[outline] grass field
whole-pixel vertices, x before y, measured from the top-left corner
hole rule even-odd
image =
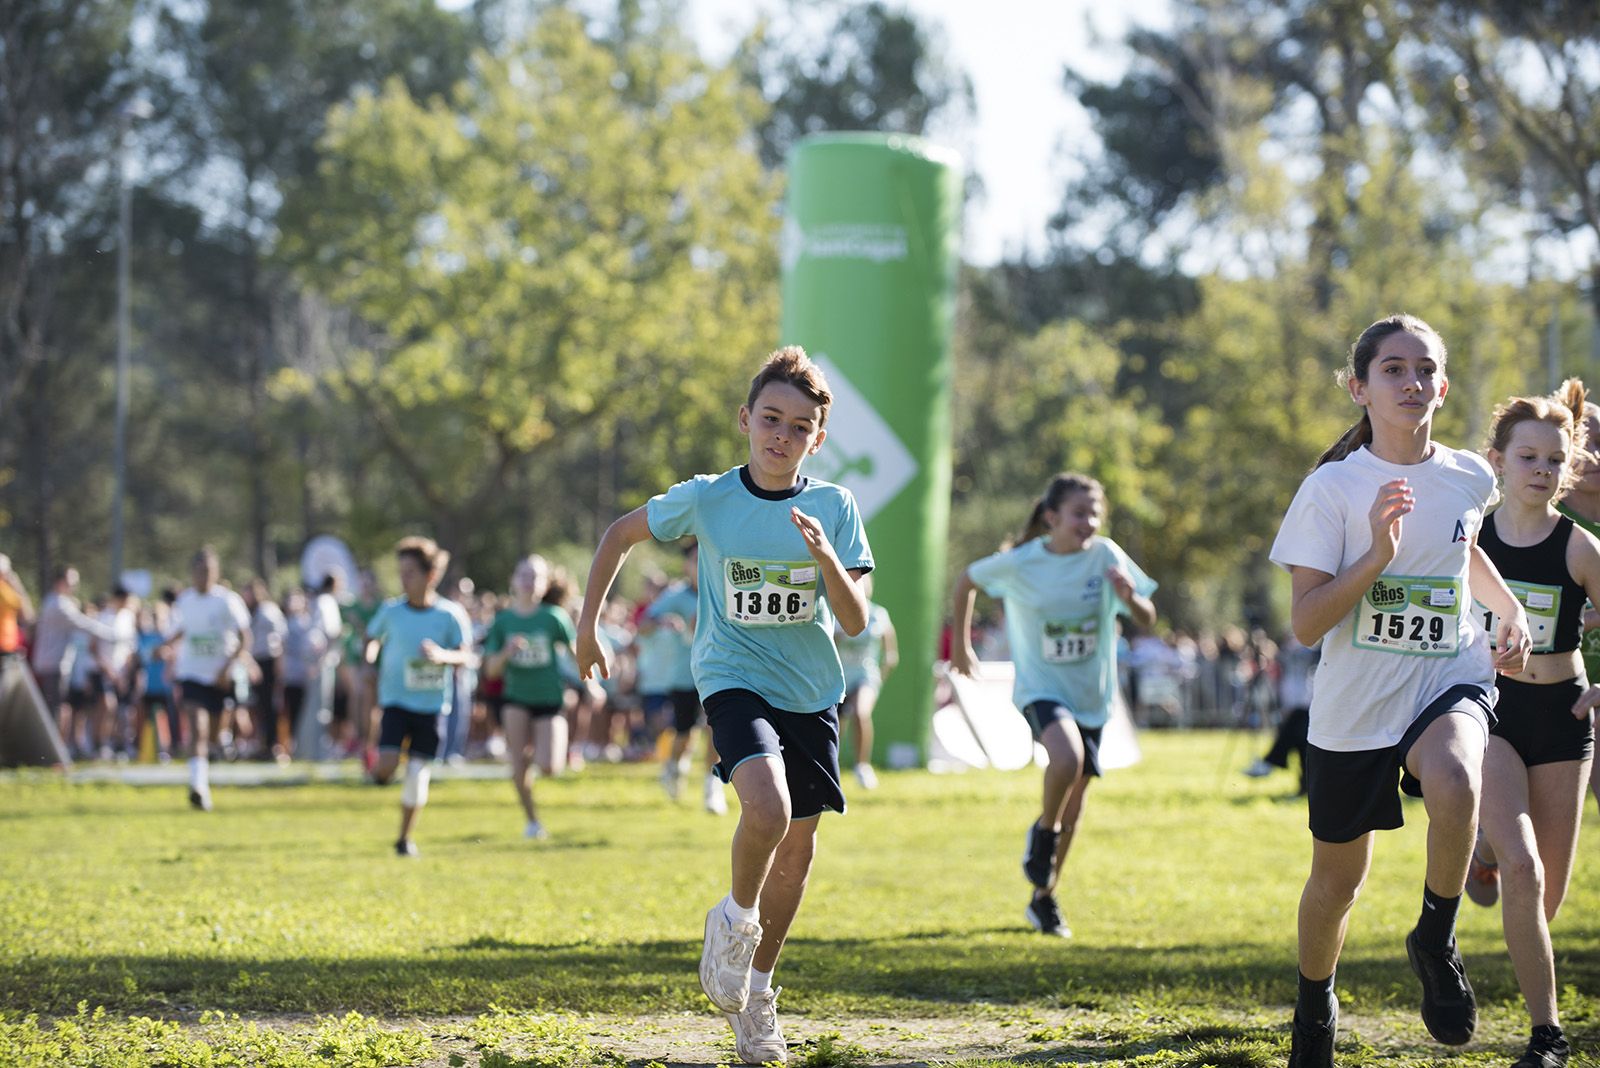
[[[647,766],[600,768],[538,787],[551,841],[526,842],[508,783],[438,782],[419,829],[420,859],[392,856],[398,790],[348,785],[218,789],[213,815],[189,812],[181,789],[74,784],[31,773],[0,780],[0,1065],[480,1065],[490,1068],[733,1063],[732,1043],[698,988],[695,973],[704,909],[725,891],[730,821],[666,801]],[[777,975],[792,1062],[808,1065],[1041,1063],[1172,1066],[1284,1064],[1294,980],[1294,913],[1310,850],[1302,803],[1285,798],[1291,779],[1244,780],[1237,771],[1259,742],[1216,734],[1143,734],[1146,761],[1095,786],[1061,899],[1076,937],[1046,940],[1022,924],[1027,890],[1017,864],[1039,774],[887,775],[877,793],[854,792],[847,817],[826,816],[809,895]],[[1526,1023],[1495,913],[1466,905],[1459,933],[1483,1013],[1477,1041],[1460,1052],[1431,1044],[1416,1015],[1417,992],[1401,944],[1420,903],[1425,819],[1415,804],[1406,829],[1380,836],[1373,873],[1356,912],[1337,984],[1345,1021],[1341,1065],[1509,1065],[1526,1041]],[[1573,888],[1554,929],[1564,1021],[1585,1065],[1600,1065],[1600,828],[1590,799]]]

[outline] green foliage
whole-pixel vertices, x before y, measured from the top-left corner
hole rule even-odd
[[[542,17],[525,42],[504,56],[481,54],[450,100],[418,101],[398,81],[335,110],[324,146],[327,157],[316,182],[296,192],[286,212],[285,253],[310,285],[358,314],[375,331],[371,344],[348,354],[326,378],[340,402],[363,410],[441,531],[470,546],[475,517],[505,490],[512,466],[576,436],[607,441],[621,426],[636,428],[646,444],[667,445],[640,464],[662,484],[688,473],[683,458],[704,456],[703,442],[728,442],[738,386],[774,336],[773,185],[744,141],[759,104],[730,71],[707,67],[680,40],[633,41],[614,47],[590,38],[577,15],[555,10]]]
[[[767,21],[744,46],[740,62],[772,107],[757,129],[763,161],[771,168],[781,166],[795,143],[806,135],[828,131],[873,131],[919,135],[956,133],[975,114],[976,102],[970,78],[950,61],[946,44],[936,22],[919,20],[911,11],[876,1],[791,4],[788,19]],[[823,19],[832,22],[824,32],[815,32],[816,25]]]
[[[800,1068],[864,1068],[871,1060],[871,1054],[860,1045],[843,1039],[839,1033],[832,1032],[820,1035],[804,1044],[797,1057],[791,1060]]]

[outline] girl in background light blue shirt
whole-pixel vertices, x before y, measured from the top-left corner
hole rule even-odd
[[[1081,474],[1056,475],[1036,504],[1019,546],[976,561],[963,572],[956,585],[951,669],[970,676],[976,660],[970,640],[972,604],[977,589],[1004,601],[1007,632],[1015,666],[1014,700],[1048,753],[1041,816],[1029,827],[1023,869],[1035,891],[1024,916],[1040,932],[1063,937],[1071,935],[1053,895],[1076,829],[1089,779],[1100,775],[1099,746],[1116,685],[1116,616],[1123,612],[1147,628],[1157,615],[1149,596],[1158,587],[1115,542],[1098,535],[1105,511],[1104,491],[1098,482]]]

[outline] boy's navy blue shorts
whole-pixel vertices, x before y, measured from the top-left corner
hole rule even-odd
[[[735,769],[747,760],[774,756],[782,763],[791,801],[791,819],[809,819],[829,810],[844,813],[846,805],[840,781],[838,708],[834,705],[815,713],[800,713],[775,708],[754,691],[730,688],[707,696],[704,702],[713,742],[720,759],[715,771],[727,783]]]
[[[410,757],[431,759],[437,756],[444,732],[445,715],[420,713],[397,706],[385,706],[382,711],[378,749],[383,750],[398,751],[405,740],[410,739]]]

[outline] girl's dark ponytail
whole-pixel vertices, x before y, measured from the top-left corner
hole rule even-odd
[[[1361,419],[1348,430],[1320,456],[1313,466],[1313,470],[1327,463],[1342,460],[1365,445],[1370,444],[1373,439],[1371,421],[1364,410]]]
[[[1048,496],[1041,496],[1037,501],[1023,530],[1018,544],[1023,544],[1042,536],[1048,531],[1043,517],[1049,506],[1048,501]]]

